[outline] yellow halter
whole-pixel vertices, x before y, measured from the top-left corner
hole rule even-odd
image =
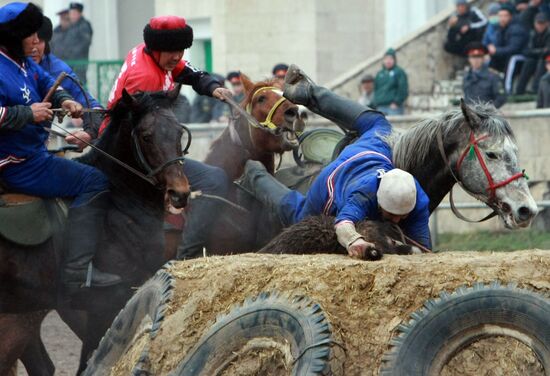
[[[263,122],[260,122],[261,126],[266,128],[270,130],[275,130],[279,127],[271,121],[274,114],[279,107],[283,102],[287,100],[287,99],[281,96],[281,98],[274,103],[268,114],[266,118]],[[276,87],[270,86],[272,87],[263,87],[256,90],[252,96],[251,101],[252,102],[257,95],[262,92],[268,90],[275,92],[276,91],[280,91],[280,89]],[[252,107],[250,102],[246,107],[246,111],[251,114]],[[254,127],[258,128],[257,124],[249,123]]]

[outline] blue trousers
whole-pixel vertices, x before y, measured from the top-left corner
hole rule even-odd
[[[96,168],[73,161],[55,156],[46,152],[36,154],[20,164],[9,164],[0,171],[0,180],[12,191],[47,198],[74,198],[71,207],[77,207],[85,205],[96,195],[109,189],[109,182],[106,176]]]

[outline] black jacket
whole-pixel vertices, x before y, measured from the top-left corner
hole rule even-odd
[[[473,70],[469,69],[464,78],[463,83],[463,89],[466,102],[472,103],[477,101],[493,103],[496,108],[501,107],[506,101],[506,97],[503,93],[501,80],[499,75],[488,68],[485,65],[480,71],[474,72]]]
[[[550,30],[548,29],[542,33],[538,33],[534,30],[531,31],[529,40],[527,48],[523,51],[523,55],[530,58],[538,59],[543,57],[546,52],[550,47]]]
[[[215,78],[206,72],[200,70],[194,67],[190,64],[187,61],[184,70],[174,79],[175,82],[180,83],[186,85],[190,85],[198,94],[203,95],[212,96],[213,91],[221,85]]]
[[[529,33],[519,22],[512,21],[506,28],[498,27],[496,34],[496,51],[493,57],[502,58],[508,58],[513,55],[521,53],[527,43],[528,43]]]

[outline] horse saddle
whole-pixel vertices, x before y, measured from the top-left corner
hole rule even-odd
[[[25,246],[33,246],[43,243],[52,237],[57,230],[64,224],[67,216],[68,208],[62,200],[58,199],[44,199],[37,197],[14,193],[0,193],[0,236],[14,243]]]
[[[286,186],[303,194],[307,193],[313,181],[324,167],[336,158],[340,153],[343,148],[353,141],[355,135],[352,133],[345,135],[338,131],[333,129],[326,129],[322,128],[312,130],[304,133],[299,137],[300,147],[294,151],[294,159],[297,165],[295,166],[278,170],[275,174],[276,179]]]

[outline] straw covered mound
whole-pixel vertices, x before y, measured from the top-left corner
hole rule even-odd
[[[229,312],[232,306],[242,304],[246,298],[257,296],[261,292],[274,290],[299,295],[306,295],[321,305],[331,325],[333,338],[345,347],[346,352],[334,345],[331,363],[333,374],[360,375],[377,375],[382,356],[389,348],[388,344],[399,324],[407,321],[410,314],[420,308],[427,299],[437,297],[442,290],[450,292],[463,285],[497,280],[503,283],[516,282],[520,286],[548,295],[550,291],[550,251],[537,250],[506,253],[474,252],[455,252],[409,256],[386,256],[379,262],[357,261],[344,256],[332,255],[298,256],[253,254],[205,258],[197,260],[175,263],[169,270],[176,280],[174,296],[157,337],[149,343],[153,375],[165,375],[175,368],[213,323],[218,315]],[[471,345],[452,360],[444,370],[446,375],[492,374],[533,375],[544,374],[531,350],[513,339],[498,337],[483,340]],[[223,374],[254,374],[270,365],[278,369],[272,374],[291,374],[280,366],[282,357],[267,352],[250,357],[235,366],[237,370]],[[113,375],[128,375],[148,339],[142,337],[137,339],[113,370]]]

